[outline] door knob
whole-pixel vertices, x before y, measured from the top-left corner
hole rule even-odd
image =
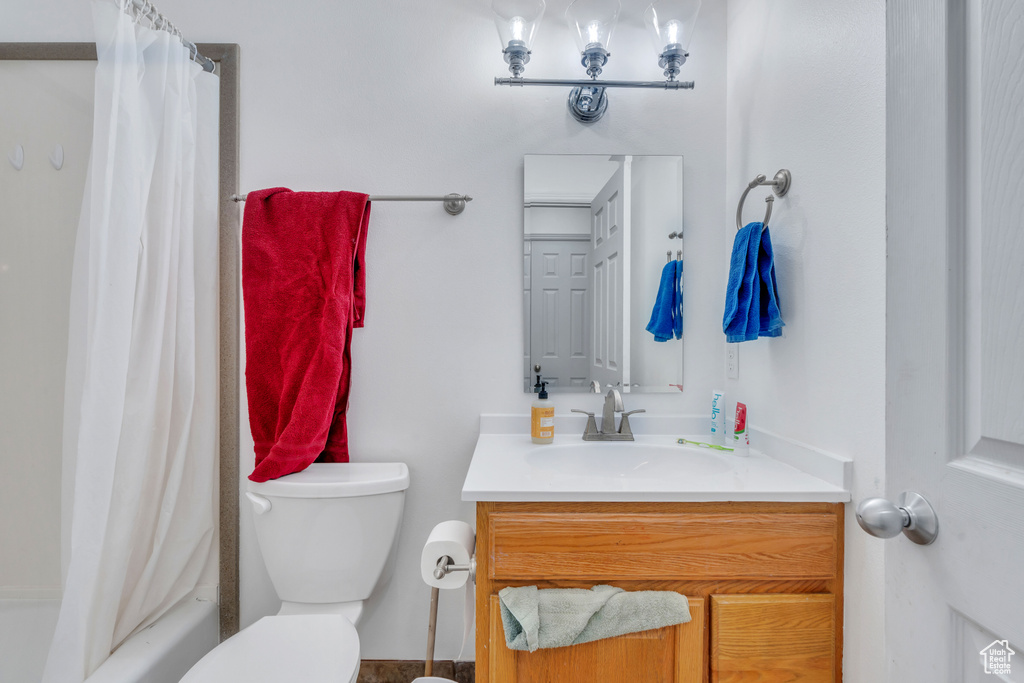
[[[902,492],[896,505],[883,498],[872,498],[864,500],[857,507],[856,514],[858,522],[865,531],[874,536],[882,538],[891,538],[902,532],[912,541],[921,545],[928,545],[934,541],[938,532],[938,521],[934,510],[925,498],[916,492]]]

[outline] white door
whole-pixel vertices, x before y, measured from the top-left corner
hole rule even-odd
[[[918,683],[1024,681],[1024,265],[1024,4],[1019,0],[890,0],[888,4],[887,189],[888,249],[887,286],[887,487],[890,499],[907,490],[921,492],[934,507],[940,527],[935,543],[918,546],[901,535],[886,541],[886,653],[891,683]],[[998,667],[999,661],[983,661],[982,649],[994,642],[1011,664],[1009,673],[985,673]]]
[[[600,382],[602,387],[628,385],[629,334],[623,334],[629,319],[629,297],[624,295],[624,289],[629,281],[630,271],[628,223],[630,214],[628,177],[630,160],[627,156],[622,166],[612,176],[591,202],[592,291],[593,309],[592,324],[593,328],[590,378]]]
[[[589,358],[588,326],[589,308],[589,241],[584,233],[581,239],[533,240],[528,242],[531,246],[529,319],[530,339],[530,367],[541,365],[541,377],[550,387],[587,389]]]

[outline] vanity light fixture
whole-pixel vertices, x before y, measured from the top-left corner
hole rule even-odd
[[[495,85],[509,85],[572,86],[567,105],[574,118],[583,123],[598,121],[607,109],[608,99],[606,87],[655,88],[668,90],[693,89],[694,82],[675,80],[689,55],[688,47],[702,0],[655,0],[644,13],[644,19],[652,38],[665,81],[598,80],[610,57],[609,44],[621,7],[620,0],[572,0],[565,15],[590,80],[538,79],[523,78],[523,73],[530,58],[533,41],[545,8],[544,0],[493,0],[492,4],[505,62],[509,65],[512,78],[495,78]]]

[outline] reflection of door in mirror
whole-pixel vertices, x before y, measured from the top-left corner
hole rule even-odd
[[[534,284],[529,295],[530,347],[534,354],[529,364],[541,366],[542,380],[547,382],[549,387],[583,387],[587,384],[589,348],[587,329],[590,316],[590,244],[586,235],[564,235],[562,239],[538,240],[531,243],[530,268]]]
[[[524,159],[524,336],[523,375],[525,391],[530,392],[535,382],[534,365],[539,365],[541,378],[555,392],[587,391],[594,380],[624,391],[676,391],[682,382],[682,340],[659,344],[645,328],[658,292],[666,250],[682,246],[667,235],[682,230],[682,158],[677,156],[566,155],[527,155]]]
[[[594,292],[595,258],[592,210],[596,194],[621,167],[607,157],[572,157],[585,161],[571,170],[542,164],[535,168],[534,178],[545,188],[543,192],[531,192],[526,197],[524,231],[524,370],[525,386],[528,392],[535,383],[534,366],[540,365],[541,380],[547,382],[550,391],[585,391],[589,388],[594,362],[594,328],[596,317]],[[608,256],[612,261],[612,268],[617,270],[620,250],[601,254],[600,274],[608,271]],[[620,220],[613,218],[599,241],[606,243],[609,226],[621,244]],[[613,349],[621,350],[621,333],[617,342],[612,335]],[[619,172],[617,197],[621,195],[622,180]],[[608,284],[602,280],[602,291],[608,293]],[[557,160],[561,157],[527,157]],[[606,364],[606,354],[601,355],[601,364]],[[614,372],[618,359],[610,366]]]
[[[592,257],[593,325],[590,379],[596,380],[604,387],[620,387],[629,382],[628,363],[628,334],[625,329],[629,319],[629,299],[624,297],[623,283],[628,281],[628,252],[629,240],[627,224],[630,187],[628,180],[628,165],[618,169],[592,200],[590,207]]]

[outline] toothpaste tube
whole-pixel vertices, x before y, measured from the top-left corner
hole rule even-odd
[[[746,426],[747,410],[746,405],[737,401],[736,409],[733,439],[734,454],[744,456],[749,455],[749,437]]]
[[[726,427],[724,414],[725,406],[724,392],[720,391],[714,391],[712,396],[711,409],[711,443],[718,445],[725,445],[726,441],[725,437],[726,431]]]

